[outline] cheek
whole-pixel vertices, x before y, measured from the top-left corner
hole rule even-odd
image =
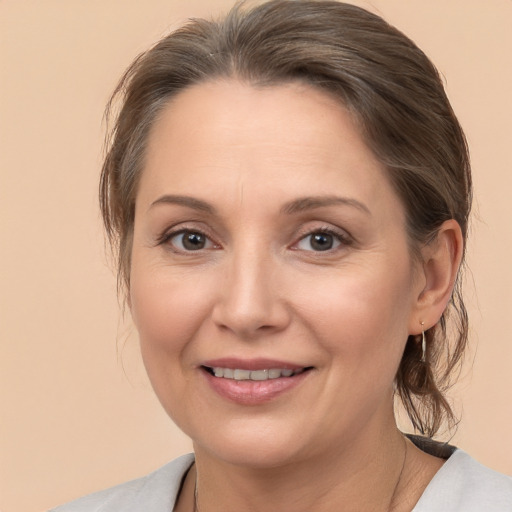
[[[410,274],[404,271],[388,272],[375,266],[371,268],[361,268],[345,271],[337,275],[331,275],[319,280],[317,276],[313,283],[304,283],[304,290],[298,295],[304,298],[297,306],[304,319],[315,332],[325,349],[340,360],[348,358],[395,365],[400,360],[402,351],[408,335],[408,322],[411,311],[411,299]]]
[[[132,316],[139,334],[140,348],[145,368],[154,390],[163,407],[176,424],[186,431],[190,411],[182,397],[190,393],[189,377],[194,370],[193,341],[208,314],[210,303],[205,283],[186,275],[177,276],[171,269],[161,267],[155,272],[148,271],[146,267],[143,271],[139,268],[133,270],[130,287]]]
[[[145,359],[152,354],[158,356],[164,353],[176,354],[185,351],[189,342],[207,317],[210,305],[207,283],[190,274],[178,275],[171,268],[157,269],[153,272],[147,269],[141,270],[135,268],[132,274],[130,292],[132,317],[139,333],[141,348]]]

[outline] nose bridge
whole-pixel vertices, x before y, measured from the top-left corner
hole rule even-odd
[[[282,329],[288,323],[288,316],[276,277],[278,273],[276,258],[272,255],[270,250],[256,236],[235,246],[227,258],[224,277],[219,295],[220,299],[216,305],[214,313],[214,320],[218,325],[228,329],[243,337],[251,337],[263,332]]]

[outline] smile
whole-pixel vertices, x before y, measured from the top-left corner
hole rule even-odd
[[[209,386],[219,396],[231,402],[246,406],[255,406],[264,404],[272,401],[296,388],[306,381],[314,368],[313,366],[302,366],[288,362],[266,359],[255,359],[247,360],[235,358],[224,358],[206,361],[199,367]]]
[[[263,381],[285,377],[290,377],[302,373],[309,368],[291,369],[281,369],[277,368],[253,370],[225,368],[221,367],[204,367],[210,374],[218,378],[230,379],[238,381]]]

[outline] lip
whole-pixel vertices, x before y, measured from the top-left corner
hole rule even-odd
[[[259,370],[270,369],[274,368],[278,369],[299,370],[310,365],[304,365],[277,360],[264,358],[247,359],[231,358],[218,358],[220,359],[209,360],[201,363],[201,366],[206,366],[211,368],[218,367],[256,371]]]
[[[206,361],[198,368],[212,390],[222,398],[240,405],[251,406],[266,404],[291,391],[309,377],[311,373],[311,366],[304,366],[288,362],[261,358],[246,360],[231,358],[223,358]],[[295,375],[262,381],[242,380],[243,381],[216,377],[204,368],[219,367],[246,370],[278,369],[301,370],[307,367],[307,370]]]

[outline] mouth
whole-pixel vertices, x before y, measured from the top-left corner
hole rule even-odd
[[[201,366],[203,369],[211,375],[218,378],[229,379],[237,381],[263,381],[284,378],[289,378],[303,373],[312,369],[312,367],[306,367],[294,369],[286,368],[278,368],[260,369],[254,370],[234,368]]]
[[[218,396],[240,405],[258,405],[271,402],[286,393],[290,393],[306,381],[314,368],[313,366],[301,366],[291,363],[266,359],[260,359],[244,360],[227,358],[206,362],[199,367],[210,387]]]

